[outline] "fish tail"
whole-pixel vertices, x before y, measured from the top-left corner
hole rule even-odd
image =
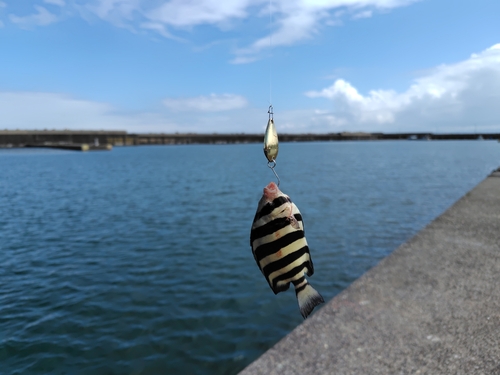
[[[305,280],[305,283],[300,283],[303,285],[295,285],[296,296],[298,301],[300,311],[304,319],[310,314],[315,307],[324,302],[324,298]]]

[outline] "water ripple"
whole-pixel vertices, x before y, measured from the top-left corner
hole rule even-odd
[[[116,148],[111,153],[79,153],[42,150],[0,150],[0,249],[3,253],[0,268],[0,374],[163,374],[168,373],[235,374],[302,321],[293,292],[274,295],[255,265],[249,246],[249,230],[262,189],[274,177],[265,165],[260,145],[223,145],[215,146],[172,146]],[[495,142],[367,142],[282,144],[278,169],[284,190],[300,207],[316,268],[311,282],[328,300],[433,219],[497,166],[500,150]]]

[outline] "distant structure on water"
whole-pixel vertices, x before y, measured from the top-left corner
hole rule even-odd
[[[175,134],[157,133],[129,133],[125,131],[81,131],[59,130],[35,130],[31,131],[17,130],[0,130],[0,148],[17,147],[51,147],[80,150],[108,150],[115,146],[152,145],[197,144],[226,144],[249,143],[261,143],[263,139],[263,134],[221,134],[215,133],[209,134],[195,133]],[[408,140],[490,140],[500,140],[500,133],[478,134],[459,133],[453,134],[415,133],[376,133],[354,132],[337,133],[315,134],[311,133],[303,134],[280,134],[280,142],[344,141]]]

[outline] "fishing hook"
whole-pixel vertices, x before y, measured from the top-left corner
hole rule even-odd
[[[280,184],[280,179],[276,171],[275,170],[276,165],[276,161],[274,160],[267,162],[267,165],[272,171],[276,177],[278,182],[277,185],[279,188]]]

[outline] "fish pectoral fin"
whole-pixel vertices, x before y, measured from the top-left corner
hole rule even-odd
[[[299,230],[300,228],[300,226],[298,222],[294,216],[292,215],[288,217],[288,219],[290,223],[291,226],[295,229]]]

